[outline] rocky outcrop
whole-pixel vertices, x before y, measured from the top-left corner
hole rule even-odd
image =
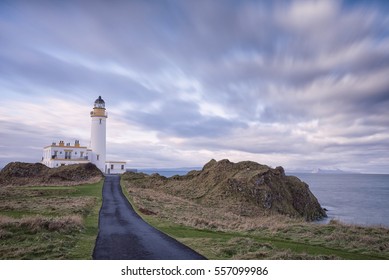
[[[250,161],[235,163],[225,160],[218,161],[212,160],[205,165],[201,171],[191,171],[185,176],[176,176],[168,178],[155,174],[151,176],[137,173],[127,173],[122,178],[134,187],[149,188],[157,188],[169,194],[191,200],[208,207],[221,207],[238,215],[253,217],[260,215],[282,214],[293,217],[302,217],[308,220],[317,220],[327,215],[309,189],[308,185],[294,176],[286,176],[283,167],[272,168]]]
[[[13,162],[6,165],[0,172],[0,186],[22,186],[26,185],[31,186],[56,185],[74,185],[97,182],[103,178],[102,172],[92,163],[69,165],[56,168],[50,168],[40,163],[31,163]]]

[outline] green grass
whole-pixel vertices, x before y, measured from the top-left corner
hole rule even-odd
[[[98,216],[102,201],[102,192],[103,180],[98,183],[78,186],[58,187],[16,187],[0,189],[0,259],[91,259],[98,230]]]
[[[262,245],[269,249],[273,249],[273,253],[278,252],[289,252],[291,259],[300,255],[316,257],[322,259],[322,258],[358,260],[381,259],[386,259],[382,256],[358,253],[340,249],[328,248],[322,245],[315,245],[287,240],[288,239],[274,238],[254,234],[239,232],[227,232],[208,230],[197,229],[161,221],[153,217],[143,215],[143,218],[150,224],[154,226],[163,232],[189,246],[201,253],[208,258],[213,259],[228,259],[232,258],[240,252],[247,254],[249,251],[256,252],[258,247]],[[239,244],[238,240],[247,240],[243,244]],[[235,253],[231,254],[225,253],[228,250]],[[273,255],[268,254],[269,258]]]
[[[70,252],[69,257],[71,259],[91,259],[96,239],[98,232],[98,227],[99,211],[101,207],[102,201],[102,191],[103,181],[93,186],[80,186],[78,189],[79,193],[77,194],[84,196],[88,196],[95,197],[97,200],[95,206],[91,209],[89,214],[85,218],[85,222],[84,226],[85,228],[73,250]]]
[[[142,193],[135,188],[131,188],[131,196],[122,181],[123,192],[139,215],[151,225],[195,250],[209,259],[337,259],[360,260],[370,260],[389,259],[389,242],[388,229],[363,227],[342,225],[336,222],[325,225],[296,221],[287,222],[274,220],[274,224],[269,226],[257,227],[250,230],[224,230],[208,228],[198,228],[184,224],[184,220],[177,219],[173,221],[165,211],[159,200],[162,196],[155,195],[142,197]],[[137,207],[149,207],[159,214],[153,215],[144,215]],[[185,207],[181,207],[177,200],[176,211],[185,211]],[[189,217],[194,212],[185,214],[181,213],[182,217]],[[208,212],[208,219],[214,219],[213,214]],[[176,217],[181,217],[175,213]]]

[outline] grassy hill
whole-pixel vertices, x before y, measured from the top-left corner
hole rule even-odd
[[[99,181],[104,177],[102,173],[93,163],[78,164],[63,166],[56,168],[50,168],[40,163],[11,162],[4,167],[0,172],[0,186],[35,186],[54,185],[58,186],[77,185],[91,183],[95,183]]]

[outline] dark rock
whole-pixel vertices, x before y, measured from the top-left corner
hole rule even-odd
[[[208,163],[204,165],[203,169],[202,169],[203,171],[210,168],[216,164],[218,162],[214,159],[211,159]]]

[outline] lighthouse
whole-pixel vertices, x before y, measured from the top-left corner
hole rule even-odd
[[[105,107],[105,103],[103,99],[99,96],[95,101],[93,109],[90,114],[92,120],[91,125],[91,137],[90,148],[92,152],[90,160],[103,172],[105,172],[106,150],[106,123],[107,115]]]
[[[107,115],[104,101],[100,96],[95,101],[93,109],[90,113],[91,121],[91,133],[90,146],[88,147],[81,145],[79,140],[75,140],[73,145],[69,142],[65,144],[64,140],[60,140],[58,144],[55,142],[43,148],[43,154],[41,162],[51,168],[74,164],[80,164],[90,162],[94,164],[105,174],[123,174],[126,170],[126,161],[106,161],[106,123]]]

